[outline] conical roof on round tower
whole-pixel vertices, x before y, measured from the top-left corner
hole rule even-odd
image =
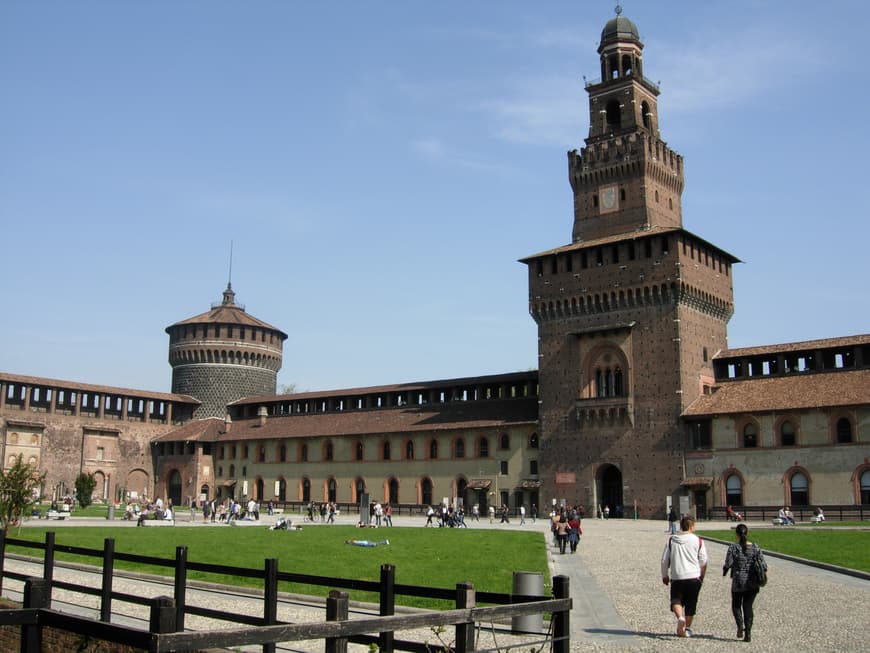
[[[246,397],[274,394],[277,388],[277,374],[282,365],[283,346],[288,334],[248,314],[243,306],[236,303],[233,288],[228,283],[221,302],[213,305],[209,311],[175,323],[165,329],[170,338],[169,349],[169,362],[173,369],[172,386],[174,393],[187,394],[202,402],[194,416],[198,418],[225,416],[227,404]]]
[[[283,341],[289,336],[281,330],[247,313],[245,307],[235,302],[235,294],[230,283],[227,288],[223,293],[223,299],[221,303],[213,305],[210,310],[190,318],[177,322],[165,329],[168,334],[174,327],[198,324],[217,324],[250,326],[271,330],[281,335]]]

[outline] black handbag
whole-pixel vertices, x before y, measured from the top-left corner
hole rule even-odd
[[[760,554],[760,550],[757,550],[752,563],[752,569],[755,580],[759,587],[764,587],[767,583],[767,572],[766,570]]]

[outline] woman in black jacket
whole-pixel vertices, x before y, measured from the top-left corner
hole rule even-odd
[[[735,530],[739,542],[729,546],[723,568],[723,577],[730,569],[732,580],[732,610],[737,626],[737,638],[747,642],[751,642],[751,633],[754,617],[753,604],[761,585],[756,570],[759,566],[766,574],[767,566],[759,546],[747,540],[748,530],[747,525],[740,523]]]

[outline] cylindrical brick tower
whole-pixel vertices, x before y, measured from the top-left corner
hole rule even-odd
[[[192,396],[200,401],[201,405],[194,413],[194,418],[225,417],[227,404],[247,396],[272,395],[276,393],[277,374],[282,364],[282,348],[288,334],[246,313],[245,308],[235,303],[235,295],[229,283],[221,303],[213,305],[210,311],[166,327],[169,338],[169,362],[173,369],[172,392]]]

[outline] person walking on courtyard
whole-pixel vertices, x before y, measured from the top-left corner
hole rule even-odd
[[[731,571],[732,612],[737,626],[737,638],[747,642],[751,642],[751,632],[754,619],[753,605],[760,588],[760,582],[755,570],[759,567],[766,573],[767,565],[762,552],[758,545],[747,540],[748,530],[746,525],[742,523],[737,525],[735,532],[739,542],[731,544],[728,549],[723,567],[723,576]]]
[[[432,506],[429,506],[427,510],[427,520],[425,524],[426,527],[432,526],[434,527],[433,521],[434,515],[435,517],[435,512]]]
[[[672,505],[668,514],[669,530],[670,534],[673,535],[676,533],[676,523],[678,518],[674,507]]]
[[[383,509],[383,513],[385,524],[386,526],[391,527],[393,526],[392,522],[392,518],[393,510],[391,504],[387,503]]]
[[[568,520],[568,542],[570,546],[570,551],[572,554],[576,552],[582,532],[579,519],[576,514],[572,514]]]
[[[520,525],[524,525],[525,523],[525,517],[526,513],[525,506],[521,505],[519,509],[520,515]]]
[[[565,552],[568,536],[569,528],[568,521],[565,515],[561,515],[556,523],[556,536],[561,555],[566,553]]]
[[[684,516],[680,522],[681,532],[668,538],[664,548],[661,560],[661,574],[663,583],[670,586],[670,607],[677,619],[676,633],[678,637],[692,637],[691,627],[696,611],[698,598],[706,570],[708,558],[704,542],[694,534],[695,521],[692,517]]]
[[[492,505],[488,506],[489,521],[491,525],[494,521],[495,511],[495,507]]]
[[[531,503],[531,509],[530,513],[533,524],[536,523],[537,515],[537,507],[535,503]]]

